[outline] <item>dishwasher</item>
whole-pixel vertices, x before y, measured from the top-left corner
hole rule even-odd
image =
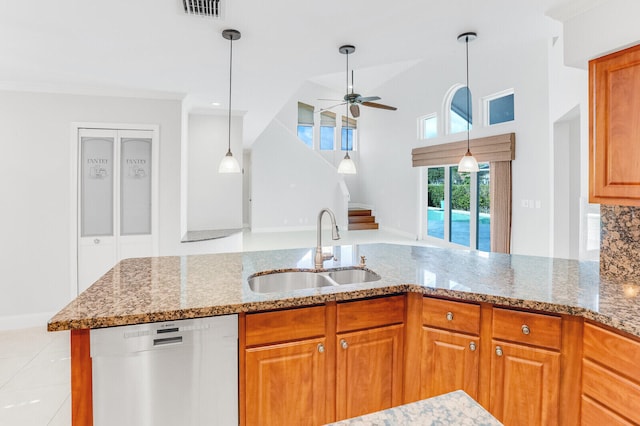
[[[238,315],[223,316],[96,329],[90,331],[92,365],[94,426],[171,426],[238,425]]]

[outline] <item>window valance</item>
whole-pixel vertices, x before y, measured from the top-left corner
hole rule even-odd
[[[515,133],[508,133],[499,135],[480,138],[470,140],[470,150],[478,162],[510,161],[515,159]],[[467,140],[462,141],[416,148],[412,149],[412,167],[449,165],[458,163],[467,150]]]

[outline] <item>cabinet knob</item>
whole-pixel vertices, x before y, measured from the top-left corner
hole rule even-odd
[[[348,348],[348,344],[345,339],[341,339],[340,342],[340,344],[343,349],[347,349]]]
[[[324,345],[320,343],[320,344],[317,345],[318,352],[320,353],[324,353],[325,349]]]
[[[446,317],[446,318],[448,321],[452,321],[454,317],[453,313],[451,312],[447,312]]]
[[[530,328],[525,324],[526,325],[522,325],[521,329],[523,334],[525,335],[529,335],[530,333]]]
[[[472,341],[472,342],[469,343],[469,348],[471,352],[476,351],[476,343]]]
[[[95,238],[94,240],[94,244],[100,244],[101,241],[99,240],[101,239]]]
[[[500,346],[496,346],[496,347],[495,351],[497,356],[503,356],[503,352],[501,347]]]

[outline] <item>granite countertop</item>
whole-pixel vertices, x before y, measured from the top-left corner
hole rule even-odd
[[[457,391],[408,404],[334,423],[330,425],[343,426],[378,426],[383,425],[406,426],[412,425],[433,426],[443,426],[447,425],[456,426],[499,426],[503,424],[498,421],[481,406],[463,391]]]
[[[383,277],[379,281],[266,294],[252,293],[247,283],[248,277],[262,271],[312,268],[314,248],[253,252],[130,259],[123,260],[52,318],[47,326],[49,331],[105,327],[275,309],[407,292],[414,292],[463,300],[581,316],[640,337],[640,280],[627,281],[601,276],[598,262],[569,260],[394,244],[368,244],[332,247],[338,260],[325,262],[325,268],[337,268],[358,265],[361,256],[367,256],[366,266]]]

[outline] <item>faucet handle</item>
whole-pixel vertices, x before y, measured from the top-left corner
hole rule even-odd
[[[360,265],[361,267],[365,267],[366,265],[366,257],[364,256],[360,256]]]

